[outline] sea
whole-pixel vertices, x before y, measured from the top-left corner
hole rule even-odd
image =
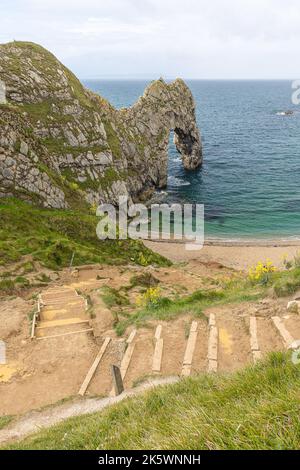
[[[168,172],[168,185],[162,195],[165,203],[203,203],[205,212],[205,239],[237,240],[260,239],[300,240],[300,105],[292,104],[292,81],[259,81],[185,80],[193,94],[196,104],[196,118],[202,136],[204,160],[202,168],[191,172],[184,169],[179,155],[173,143],[172,132],[170,136]],[[117,108],[131,106],[139,98],[150,81],[144,80],[83,80],[84,85],[107,99]],[[291,110],[293,114],[284,114]]]

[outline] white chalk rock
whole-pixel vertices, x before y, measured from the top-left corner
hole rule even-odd
[[[300,340],[295,340],[297,341],[292,342],[289,347],[288,349],[293,350],[298,350],[300,347]]]

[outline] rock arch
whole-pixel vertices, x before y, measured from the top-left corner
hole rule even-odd
[[[133,131],[136,135],[136,141],[139,141],[139,134],[143,136],[144,155],[139,155],[139,166],[143,160],[144,166],[141,176],[142,184],[145,188],[152,186],[162,188],[167,185],[169,136],[171,131],[174,131],[174,144],[181,155],[184,168],[188,170],[194,170],[202,165],[203,159],[201,137],[197,126],[195,112],[195,103],[191,92],[187,85],[180,78],[169,84],[160,79],[151,83],[146,89],[143,95],[132,108],[126,109],[125,118],[131,125]],[[135,160],[129,157],[128,162],[133,165]]]

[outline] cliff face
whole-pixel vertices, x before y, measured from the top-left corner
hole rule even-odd
[[[135,201],[145,198],[156,188],[163,188],[167,182],[168,145],[170,130],[174,130],[175,143],[182,156],[183,165],[187,169],[194,169],[202,164],[202,151],[200,135],[196,125],[194,100],[189,89],[181,79],[169,85],[162,80],[152,82],[135,105],[127,109],[116,110],[106,100],[84,88],[74,75],[49,52],[36,44],[15,42],[0,46],[0,197],[11,195],[34,201],[46,207],[62,208],[93,205],[103,202],[117,202],[119,195],[126,195]]]

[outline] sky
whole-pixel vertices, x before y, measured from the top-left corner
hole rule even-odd
[[[300,11],[299,0],[19,0],[0,0],[1,21],[0,43],[16,40],[32,41],[41,44],[52,52],[81,79],[96,78],[172,78],[178,77],[200,79],[299,79]]]

